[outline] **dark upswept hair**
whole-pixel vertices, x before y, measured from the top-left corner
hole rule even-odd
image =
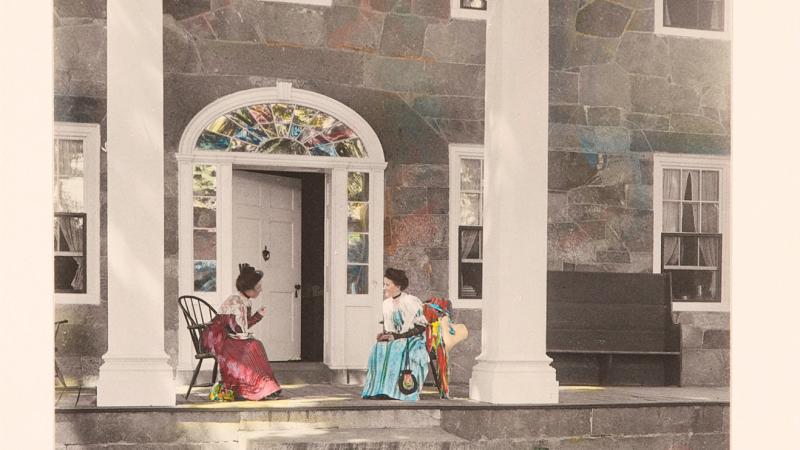
[[[405,271],[393,268],[387,268],[384,274],[384,277],[389,279],[403,291],[408,287],[409,281]]]
[[[244,292],[248,290],[254,289],[263,276],[263,272],[246,263],[239,264],[239,274],[236,280],[236,289],[240,292]]]

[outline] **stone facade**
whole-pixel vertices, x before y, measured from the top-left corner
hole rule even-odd
[[[164,0],[165,262],[165,338],[172,365],[177,364],[178,333],[185,332],[174,301],[178,293],[177,163],[174,157],[185,125],[205,106],[223,96],[254,87],[272,87],[278,80],[337,99],[359,113],[373,128],[382,142],[386,159],[384,265],[406,269],[410,279],[409,291],[423,299],[433,295],[448,296],[448,143],[483,143],[484,105],[485,23],[449,18],[449,0],[334,0],[332,8],[248,0]],[[652,270],[653,194],[653,152],[696,154],[728,154],[730,145],[730,44],[724,41],[657,36],[653,32],[653,0],[550,0],[550,36],[548,269],[646,273]],[[105,0],[55,1],[55,120],[99,123],[105,143]],[[60,336],[58,358],[68,377],[95,377],[106,345],[105,153],[101,153],[101,303],[96,306],[56,306],[56,319],[69,319]],[[456,319],[468,325],[472,337],[453,352],[453,382],[467,382],[475,358],[480,352],[480,310],[458,310]],[[714,384],[707,377],[687,371],[699,355],[723,354],[702,344],[684,360],[685,375],[695,384]],[[709,344],[725,339],[716,329],[709,329]]]
[[[550,0],[550,89],[548,266],[550,270],[572,270],[618,272],[652,272],[653,194],[653,152],[696,154],[730,154],[730,42],[661,36],[653,34],[653,0],[623,1],[599,0]]]
[[[101,142],[106,142],[106,13],[105,0],[59,0],[54,2],[54,120],[60,122],[94,123],[100,124]],[[67,324],[61,325],[55,340],[57,350],[56,357],[69,385],[79,383],[93,385],[97,377],[102,355],[107,351],[107,307],[106,156],[105,152],[100,152],[100,268],[101,276],[99,305],[56,305],[54,313],[56,320],[69,320]]]
[[[674,320],[681,325],[682,337],[682,348],[681,381],[683,386],[728,386],[730,379],[730,313],[694,312],[680,312],[674,314]]]

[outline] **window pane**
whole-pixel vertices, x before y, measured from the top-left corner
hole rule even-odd
[[[353,263],[368,263],[368,256],[369,252],[368,243],[368,235],[363,233],[348,233],[348,262]]]
[[[719,208],[717,204],[702,204],[702,223],[701,232],[706,233],[719,233],[719,212],[718,210]]]
[[[86,280],[85,257],[61,256],[55,256],[54,261],[55,287],[55,292],[60,293],[86,293]]]
[[[465,299],[469,298],[476,299],[482,298],[482,263],[465,263],[461,262],[459,266],[459,298]]]
[[[682,173],[682,200],[699,200],[700,178],[700,170],[684,170]]]
[[[698,232],[700,228],[699,205],[698,203],[684,203],[683,206],[681,224],[681,231],[687,233]]]
[[[711,201],[719,201],[719,172],[713,171],[702,171],[702,200]]]
[[[681,266],[698,266],[698,239],[695,237],[682,237],[680,241],[681,250],[680,261]]]
[[[481,194],[469,194],[461,193],[461,204],[460,225],[482,225],[481,216],[482,215],[481,208]]]
[[[482,183],[482,160],[478,159],[462,159],[460,171],[461,187],[462,190],[469,190],[480,191]]]
[[[681,175],[681,171],[677,169],[664,169],[663,186],[663,198],[666,200],[680,200]]]
[[[664,26],[682,28],[689,28],[694,29],[698,28],[698,0],[664,0],[663,4],[664,12]]]
[[[364,232],[368,231],[368,203],[360,202],[350,202],[348,206],[349,207],[348,220],[348,231],[355,232]]]
[[[673,300],[685,302],[720,302],[720,296],[719,271],[699,270],[670,270],[665,272],[671,273]]]
[[[215,197],[194,197],[194,220],[193,225],[197,228],[216,228],[216,201]]]
[[[369,201],[369,174],[360,172],[348,172],[348,201]]]
[[[54,162],[54,211],[59,212],[84,212],[84,165],[83,140],[55,139]]]
[[[216,196],[216,168],[212,165],[198,164],[194,166],[193,173],[193,191],[194,195],[209,196]]]
[[[482,259],[482,229],[467,228],[469,229],[461,228],[460,231],[459,250],[460,260],[471,259],[471,260],[478,259]]]
[[[364,265],[347,265],[347,294],[368,294],[368,289],[367,285],[368,277],[368,266]]]
[[[672,266],[679,265],[681,248],[680,243],[680,237],[674,236],[666,236],[662,238],[662,258],[663,266]]]
[[[54,223],[56,240],[54,250],[57,252],[70,252],[79,255],[85,255],[86,251],[85,242],[86,233],[85,226],[85,214],[77,215],[56,215]]]
[[[706,30],[719,31],[724,31],[724,0],[700,0],[699,4],[698,19],[698,28]]]
[[[194,261],[194,290],[197,292],[216,292],[216,261]]]
[[[680,231],[679,225],[680,221],[680,202],[664,202],[662,222],[663,230],[665,232],[676,232]]]
[[[720,265],[720,254],[721,240],[717,237],[699,237],[700,257],[700,261],[699,265],[707,267],[711,267],[718,268]]]
[[[200,229],[194,229],[193,233],[194,237],[193,241],[194,247],[194,259],[199,260],[216,260],[216,231]]]

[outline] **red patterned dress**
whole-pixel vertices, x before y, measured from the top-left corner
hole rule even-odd
[[[258,313],[250,314],[251,306],[250,299],[234,294],[223,302],[218,316],[213,319],[209,327],[202,335],[205,345],[217,359],[225,388],[232,389],[240,397],[250,400],[260,400],[282,389],[274,376],[264,347],[261,342],[249,333],[249,328],[261,320],[262,316]]]

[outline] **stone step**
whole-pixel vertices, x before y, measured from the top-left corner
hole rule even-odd
[[[277,430],[243,433],[241,442],[247,450],[260,450],[264,449],[277,450],[347,450],[351,449],[388,450],[457,450],[473,448],[468,441],[446,432],[438,427],[427,427],[423,428],[373,428],[293,430]]]
[[[271,362],[272,369],[276,377],[281,384],[323,384],[332,382],[333,372],[326,366],[320,362],[289,361],[287,362]]]
[[[309,430],[344,429],[401,429],[419,427],[438,427],[441,422],[441,411],[434,409],[373,409],[365,410],[331,409],[322,409],[318,410],[292,411],[241,411],[240,429],[250,431],[268,431],[296,433],[302,433]]]

